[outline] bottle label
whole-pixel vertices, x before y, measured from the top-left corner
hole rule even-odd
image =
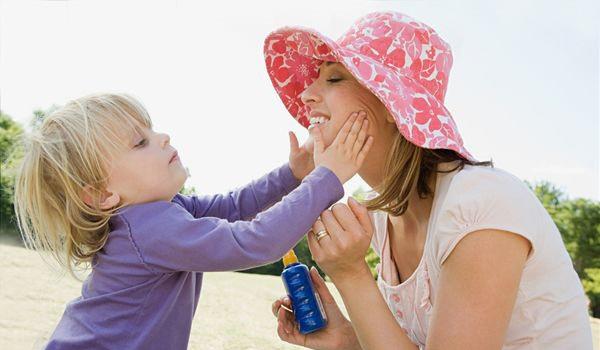
[[[317,303],[322,315],[323,315],[324,320],[327,321],[327,316],[326,314],[319,295],[315,290],[315,296]]]

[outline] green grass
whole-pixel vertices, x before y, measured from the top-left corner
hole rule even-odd
[[[200,302],[192,326],[189,349],[213,349],[217,350],[232,349],[238,350],[251,349],[302,349],[280,341],[276,333],[276,321],[270,310],[271,302],[286,293],[279,277],[274,276],[227,272],[205,274]],[[40,348],[50,335],[61,316],[66,303],[79,295],[81,283],[66,275],[62,276],[45,264],[37,253],[18,246],[0,245],[0,350]],[[600,320],[592,318],[592,327],[594,332],[595,350],[600,350]],[[343,309],[340,296],[331,283],[327,284]]]
[[[278,338],[276,331],[277,322],[270,310],[271,303],[286,292],[279,277],[273,276],[228,272],[205,274],[200,302],[193,323],[189,345],[189,349],[298,349],[302,348],[285,343]],[[45,264],[37,253],[16,246],[0,245],[0,318],[0,350],[40,348],[48,338],[62,315],[66,303],[79,295],[81,283],[66,275],[62,276]],[[336,293],[336,298],[341,302],[340,296]]]

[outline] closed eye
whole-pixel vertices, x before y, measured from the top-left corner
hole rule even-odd
[[[143,138],[145,139],[143,139],[133,147],[136,148],[143,147],[145,144],[146,146],[147,140],[148,139]]]
[[[343,79],[339,78],[329,78],[331,79],[327,79],[326,81],[331,83],[335,83],[340,81]]]

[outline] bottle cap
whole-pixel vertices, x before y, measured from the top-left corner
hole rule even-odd
[[[285,254],[282,260],[283,260],[284,267],[286,267],[291,264],[299,262],[298,261],[297,257],[295,254],[293,249],[292,249]]]

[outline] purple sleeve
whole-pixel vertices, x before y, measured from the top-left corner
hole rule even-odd
[[[267,210],[258,214],[253,220],[232,222],[212,217],[195,218],[180,205],[170,202],[154,202],[132,208],[122,214],[129,228],[132,243],[139,257],[148,269],[156,273],[166,273],[176,271],[223,271],[244,269],[269,263],[280,259],[287,251],[293,247],[310,228],[321,212],[343,197],[344,189],[337,176],[325,167],[318,167],[302,181],[299,186]]]
[[[225,194],[206,196],[186,196],[178,194],[172,201],[182,206],[196,218],[207,217],[213,217],[225,219],[231,222],[242,220],[248,220],[254,217],[261,211],[277,202],[286,194],[299,185],[300,181],[295,178],[288,164],[286,164],[243,187]]]

